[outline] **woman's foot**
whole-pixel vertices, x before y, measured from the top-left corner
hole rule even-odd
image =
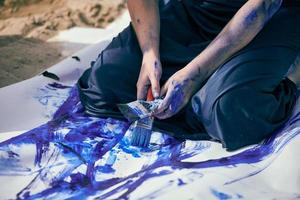
[[[300,89],[300,53],[299,53],[296,59],[290,68],[290,69],[287,74],[287,77],[296,84],[298,89]]]

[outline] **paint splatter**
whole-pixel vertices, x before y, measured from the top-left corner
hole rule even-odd
[[[53,115],[52,119],[47,123],[16,137],[0,143],[0,178],[7,176],[11,178],[27,178],[23,188],[7,198],[28,199],[47,198],[60,199],[73,198],[84,199],[89,198],[112,199],[145,198],[158,198],[180,188],[186,188],[215,173],[221,185],[217,186],[205,185],[203,181],[201,187],[207,187],[207,192],[218,199],[243,198],[246,194],[226,194],[221,188],[225,186],[229,187],[240,181],[256,175],[267,168],[291,140],[300,134],[300,114],[296,113],[280,130],[261,144],[230,155],[216,158],[188,161],[212,149],[206,141],[198,142],[183,142],[166,135],[158,135],[152,138],[150,148],[146,149],[134,147],[129,145],[130,132],[127,131],[129,124],[115,119],[100,119],[87,116],[83,111],[83,107],[80,103],[76,87],[70,88],[52,83],[45,91],[57,88],[68,91],[69,96]],[[234,170],[245,164],[252,164],[242,173],[236,174]],[[231,174],[226,178],[222,179],[224,172]],[[218,176],[218,170],[223,169],[222,176]],[[148,186],[152,181],[152,187]]]
[[[219,200],[225,200],[232,199],[232,196],[228,194],[221,192],[220,192],[215,189],[211,188],[211,191],[214,196]]]
[[[79,62],[80,62],[80,58],[77,56],[72,56],[71,58]]]
[[[66,86],[56,82],[54,82],[47,85],[53,88],[59,89],[63,89],[72,88],[71,86]]]
[[[61,80],[60,79],[56,74],[46,71],[45,70],[42,74],[43,76],[53,79],[57,81]]]

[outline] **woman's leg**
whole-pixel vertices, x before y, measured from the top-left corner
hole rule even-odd
[[[292,110],[298,95],[296,85],[290,80],[285,78],[287,71],[296,58],[300,48],[300,27],[295,25],[300,21],[300,9],[281,9],[254,40],[246,47],[231,58],[212,75],[204,86],[192,99],[191,103],[195,112],[210,136],[222,142],[223,146],[229,150],[233,150],[246,145],[257,143],[269,135],[286,121]]]
[[[77,85],[79,90],[81,102],[85,108],[85,110],[88,114],[99,117],[111,117],[122,118],[122,116],[118,110],[116,104],[119,103],[127,103],[136,99],[136,83],[138,78],[142,57],[140,49],[132,27],[130,25],[116,37],[112,41],[107,48],[100,53],[97,59],[88,70],[86,70],[79,80]]]
[[[138,79],[140,69],[142,60],[142,55],[133,27],[129,26],[116,37],[103,52],[100,53],[96,62],[92,64],[92,67],[85,71],[77,83],[81,101],[87,113],[97,117],[108,117],[123,118],[117,107],[117,103],[127,103],[136,100],[136,83]],[[198,51],[189,48],[187,45],[191,38],[198,39],[191,25],[187,25],[188,19],[183,9],[176,10],[170,3],[168,5],[160,9],[161,25],[160,52],[160,56],[163,67],[163,71],[161,79],[161,86],[174,73],[183,67],[198,54]],[[181,13],[180,20],[176,20]],[[159,127],[165,127],[164,124]]]

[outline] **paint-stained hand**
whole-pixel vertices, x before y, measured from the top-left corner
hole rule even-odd
[[[154,98],[158,98],[160,93],[160,86],[159,82],[161,77],[162,71],[162,69],[160,61],[158,57],[152,53],[144,53],[143,58],[142,64],[137,84],[136,83],[137,89],[137,99],[144,100],[146,99],[148,89],[151,85],[152,91],[152,95],[153,93]]]
[[[153,116],[154,116],[160,119],[165,119],[171,117],[180,111],[189,101],[192,96],[200,87],[202,80],[200,70],[196,73],[186,70],[183,68],[170,77],[163,87],[161,89],[161,96],[165,96],[163,100],[159,107],[154,111]]]

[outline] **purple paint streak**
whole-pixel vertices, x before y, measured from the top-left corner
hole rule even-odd
[[[53,88],[59,89],[63,89],[72,88],[71,86],[66,86],[56,82],[54,82],[47,85]]]
[[[177,170],[186,169],[200,169],[216,167],[236,166],[240,164],[255,164],[267,159],[271,158],[272,154],[280,152],[285,146],[290,141],[300,133],[299,131],[288,134],[283,134],[282,130],[288,127],[290,131],[294,127],[299,125],[300,117],[299,113],[293,116],[282,129],[275,133],[261,144],[230,156],[221,158],[197,162],[188,162],[182,160],[193,157],[207,146],[198,146],[196,151],[183,151],[185,143],[170,137],[167,142],[162,145],[157,153],[157,159],[143,166],[140,170],[125,177],[117,177],[101,180],[96,180],[96,174],[111,174],[115,173],[114,164],[117,159],[116,149],[130,155],[135,158],[141,158],[141,151],[131,147],[128,140],[123,137],[130,124],[112,119],[98,119],[92,118],[84,114],[82,105],[80,104],[76,87],[73,87],[70,92],[70,96],[60,108],[55,113],[52,120],[45,124],[21,135],[0,143],[0,152],[7,152],[7,158],[0,158],[0,169],[2,169],[0,175],[11,174],[19,174],[33,172],[33,168],[28,168],[21,166],[18,162],[20,155],[12,150],[10,146],[31,145],[36,145],[36,154],[33,161],[35,168],[36,177],[21,191],[17,195],[17,199],[54,198],[60,198],[62,194],[64,198],[80,198],[84,199],[91,196],[95,196],[101,199],[110,199],[113,195],[121,193],[117,199],[126,199],[143,183],[153,178],[169,175],[173,173]],[[43,190],[33,194],[34,186],[42,181],[49,186]],[[230,195],[213,190],[211,192],[220,199],[228,199]],[[257,170],[238,179],[226,182],[229,184],[256,174],[264,169]],[[51,169],[58,165],[63,166],[61,170],[56,174],[51,174]],[[103,159],[105,154],[109,153],[103,165],[97,167],[96,162]],[[181,101],[183,94],[173,101],[172,105],[175,109],[178,101]],[[86,171],[77,171],[78,167],[83,165],[86,166]],[[177,179],[178,185],[183,186],[187,183],[180,179]],[[174,87],[180,92],[180,84]],[[156,191],[158,194],[164,187]],[[10,168],[5,166],[9,163]],[[62,162],[59,158],[64,158]]]

